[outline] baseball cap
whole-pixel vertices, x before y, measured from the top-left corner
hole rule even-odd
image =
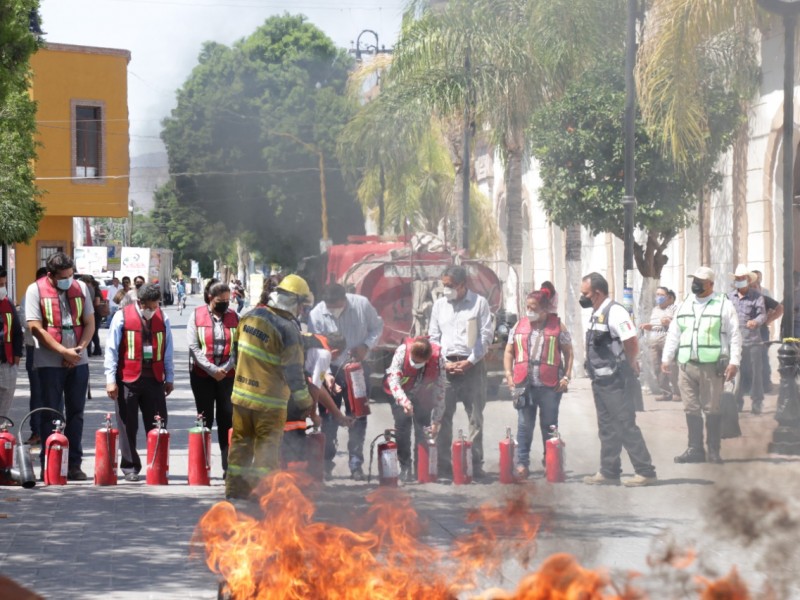
[[[715,277],[714,271],[708,267],[700,267],[688,278],[695,278],[703,280],[714,281]]]

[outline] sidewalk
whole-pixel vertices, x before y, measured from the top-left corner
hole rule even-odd
[[[224,495],[216,433],[213,439],[212,486],[204,488],[186,485],[188,432],[196,413],[189,385],[184,330],[174,309],[168,310],[175,327],[177,380],[174,393],[168,398],[171,436],[170,485],[158,487],[122,481],[115,487],[98,488],[92,485],[94,434],[113,405],[104,393],[101,358],[90,360],[93,399],[86,403],[83,468],[89,476],[88,482],[70,482],[66,487],[0,488],[0,571],[47,598],[103,599],[160,599],[217,598],[217,581],[199,556],[191,557],[190,542],[197,519]],[[800,510],[789,500],[800,495],[800,462],[797,458],[768,456],[765,451],[774,426],[775,395],[767,396],[764,415],[741,414],[744,437],[723,442],[724,465],[676,465],[671,458],[685,449],[686,435],[683,411],[678,403],[657,403],[645,395],[646,411],[637,416],[658,471],[659,485],[642,489],[585,486],[581,478],[597,471],[599,451],[594,408],[588,380],[576,380],[562,399],[560,425],[567,447],[568,482],[554,485],[543,481],[541,468],[534,470],[532,483],[524,488],[549,516],[537,542],[533,567],[552,552],[572,552],[586,565],[645,571],[654,536],[669,530],[678,540],[693,540],[724,573],[735,563],[748,581],[756,581],[767,575],[754,557],[755,549],[714,540],[720,532],[707,529],[707,505],[728,486],[757,486],[786,499],[790,516],[800,523]],[[446,483],[404,486],[421,515],[430,525],[425,541],[438,546],[449,546],[455,536],[468,530],[463,518],[470,507],[498,498],[519,487],[497,484],[498,445],[509,425],[516,433],[516,414],[509,401],[491,401],[485,406],[485,467],[492,477],[488,483],[457,486]],[[356,483],[348,478],[346,454],[338,453],[335,476],[317,500],[319,518],[347,524],[366,508],[364,497],[376,484]],[[367,435],[368,442],[393,423],[388,404],[373,404]],[[11,417],[17,422],[27,411],[27,379],[23,368]],[[504,581],[491,583],[512,589],[524,571],[511,562],[503,568]],[[793,569],[799,556],[796,543],[778,560],[771,554],[775,569]],[[534,437],[531,464],[538,466],[542,455],[538,427]],[[468,428],[463,407],[459,407],[453,429]],[[346,432],[340,430],[339,449],[346,449]],[[633,474],[623,451],[624,474]],[[763,522],[765,534],[771,534],[775,524]],[[144,435],[140,431],[139,451],[145,448]]]

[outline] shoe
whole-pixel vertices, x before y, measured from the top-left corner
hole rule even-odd
[[[672,397],[672,401],[675,402],[682,402],[682,397],[679,395],[673,395]]]
[[[351,471],[351,478],[356,481],[363,481],[365,480],[365,476],[363,471],[361,467],[358,467]]]
[[[124,475],[124,479],[127,481],[132,482],[136,482],[140,481],[140,475],[137,473],[133,472],[129,472]]]
[[[701,463],[706,462],[705,450],[689,447],[684,453],[678,456],[674,457],[674,462],[679,464],[696,463]]]
[[[657,476],[648,477],[637,474],[632,477],[627,479],[622,482],[624,486],[629,487],[641,487],[653,485],[657,483]]]
[[[713,450],[709,448],[707,454],[707,462],[714,464],[724,464],[724,462],[720,455],[719,451]]]
[[[81,470],[80,467],[76,467],[68,469],[67,479],[73,481],[86,481],[87,477],[86,473]]]
[[[660,402],[667,402],[672,400],[672,396],[668,394],[664,394],[664,395],[657,396],[655,397],[655,401]]]
[[[37,446],[41,444],[41,439],[39,435],[34,433],[32,433],[29,437],[24,443],[27,445],[33,446]]]
[[[474,467],[473,470],[473,475],[472,477],[474,481],[476,481],[484,479],[487,477],[486,473],[483,469],[482,467]]]
[[[751,408],[751,413],[755,415],[759,415],[762,414],[762,403],[753,403],[752,407]]]
[[[413,470],[409,467],[401,467],[400,474],[399,478],[401,482],[406,483],[411,483],[415,481],[415,476],[414,478]]]
[[[528,467],[522,465],[518,465],[515,470],[515,477],[519,480],[526,480],[529,476],[529,472]]]
[[[589,476],[584,477],[583,482],[589,485],[620,485],[620,478],[609,478],[605,477],[602,473],[598,472],[595,475]]]

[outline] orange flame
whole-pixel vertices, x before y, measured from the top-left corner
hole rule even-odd
[[[328,523],[314,521],[314,504],[303,492],[310,482],[303,473],[278,472],[265,479],[259,487],[261,516],[254,517],[223,501],[215,505],[200,519],[193,542],[203,545],[208,567],[223,578],[234,600],[312,599],[349,600],[455,600],[462,591],[476,588],[478,573],[493,575],[506,559],[515,558],[526,568],[534,555],[536,537],[542,522],[542,515],[534,511],[522,488],[502,505],[484,505],[467,514],[473,531],[455,540],[452,551],[445,553],[419,541],[424,529],[408,495],[394,488],[379,488],[367,496],[369,507],[363,519],[365,530],[356,531]],[[632,581],[647,583],[629,572],[618,589],[605,571],[584,568],[569,554],[556,554],[546,559],[537,571],[523,578],[516,591],[490,590],[479,596],[484,600],[644,600],[647,594],[632,585]],[[702,600],[750,600],[749,592],[734,570],[728,576],[715,581],[696,577],[698,597]],[[674,552],[663,560],[665,567],[680,571],[694,562],[694,551]]]

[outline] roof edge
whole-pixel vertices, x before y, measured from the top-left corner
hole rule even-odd
[[[72,52],[88,54],[93,54],[117,56],[125,58],[129,63],[131,59],[131,54],[130,50],[111,48],[57,43],[45,42],[42,48],[48,50],[66,52]]]

